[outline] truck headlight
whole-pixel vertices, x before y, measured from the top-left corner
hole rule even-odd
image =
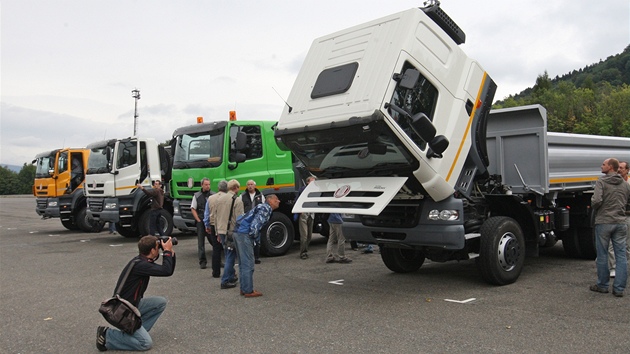
[[[436,221],[437,220],[447,221],[451,221],[458,220],[459,216],[459,211],[457,210],[431,210],[428,215],[428,219]]]
[[[49,203],[48,201],[48,206],[51,207],[57,207],[58,203],[57,201],[50,201]]]
[[[117,203],[115,202],[111,202],[109,203],[105,203],[104,208],[107,209],[116,209],[117,207]]]

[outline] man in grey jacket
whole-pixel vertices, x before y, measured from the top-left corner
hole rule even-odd
[[[625,221],[625,208],[630,198],[630,187],[618,173],[619,161],[613,158],[609,158],[602,163],[601,172],[605,174],[597,180],[591,202],[592,207],[595,213],[595,228],[597,257],[596,261],[597,271],[597,284],[590,286],[590,290],[601,293],[608,293],[610,274],[608,263],[608,245],[612,241],[616,262],[616,275],[613,285],[613,296],[622,297],[626,286],[627,278],[626,238],[627,228]]]

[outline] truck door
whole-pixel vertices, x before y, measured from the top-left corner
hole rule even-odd
[[[56,192],[56,196],[60,196],[66,193],[66,192],[70,186],[70,175],[69,160],[70,156],[68,151],[58,152],[57,160],[56,173],[55,184]]]
[[[140,173],[140,165],[138,157],[138,144],[137,140],[132,140],[126,139],[118,142],[116,146],[116,154],[114,171],[116,175],[115,184],[116,195],[128,195],[136,187],[136,183],[142,183],[142,181],[138,181]]]
[[[257,185],[261,187],[266,185],[270,176],[268,171],[267,160],[264,154],[264,150],[262,135],[262,126],[258,124],[252,125],[247,125],[233,124],[230,128],[230,141],[228,162],[226,176],[226,180],[237,179],[243,188],[248,180],[252,179],[256,181]],[[244,146],[239,147],[237,143],[237,138],[239,134],[245,137],[245,142]],[[244,161],[238,161],[244,157]]]

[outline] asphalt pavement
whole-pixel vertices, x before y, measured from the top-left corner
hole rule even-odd
[[[265,295],[258,298],[240,297],[238,288],[221,290],[219,280],[211,278],[211,269],[198,269],[196,236],[174,233],[180,243],[176,246],[177,266],[173,277],[151,279],[146,295],[160,295],[169,298],[167,309],[151,331],[155,353],[316,353],[338,352],[373,353],[628,353],[630,346],[630,291],[622,299],[589,291],[587,287],[596,281],[595,261],[574,260],[565,256],[560,242],[536,258],[528,258],[519,280],[511,285],[499,287],[486,284],[481,280],[473,261],[441,263],[426,262],[417,273],[395,274],[383,265],[379,253],[363,254],[346,246],[346,254],[354,261],[349,264],[325,264],[326,238],[314,236],[307,261],[299,259],[299,243],[295,243],[287,255],[262,259],[262,264],[255,266],[254,287]],[[57,219],[42,220],[35,214],[35,198],[0,198],[0,348],[0,353],[95,353],[95,327],[106,324],[97,310],[101,301],[111,295],[120,272],[127,261],[137,254],[137,240],[101,232],[94,234],[66,230]]]

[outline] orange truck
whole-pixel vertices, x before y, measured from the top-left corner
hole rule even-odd
[[[36,172],[33,187],[33,194],[36,198],[36,211],[43,219],[54,218],[60,218],[62,225],[69,230],[80,230],[88,233],[94,230],[94,222],[86,215],[86,198],[84,194],[83,184],[90,150],[83,148],[65,148],[43,152],[37,155],[32,163],[36,165]]]

